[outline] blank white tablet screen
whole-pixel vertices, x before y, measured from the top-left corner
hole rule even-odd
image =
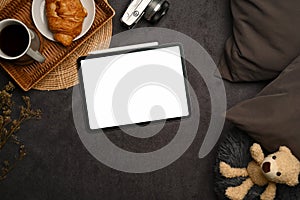
[[[189,114],[187,95],[185,84],[184,70],[179,46],[171,46],[116,55],[112,55],[81,60],[81,73],[84,89],[89,125],[91,129],[105,128],[152,121],[188,116]]]

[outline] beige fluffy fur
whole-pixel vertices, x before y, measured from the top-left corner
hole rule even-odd
[[[276,183],[287,184],[285,185],[294,186],[299,183],[298,178],[300,171],[300,163],[298,159],[294,156],[288,148],[284,146],[280,147],[278,151],[265,157],[260,145],[254,142],[250,149],[251,155],[253,159],[248,165],[247,168],[234,168],[222,161],[220,163],[220,172],[223,176],[227,178],[242,177],[248,177],[241,185],[234,187],[228,187],[226,190],[226,195],[229,199],[234,200],[242,200],[246,196],[248,192],[254,184],[261,186],[267,185],[265,191],[261,194],[260,199],[263,200],[273,200],[276,195]]]

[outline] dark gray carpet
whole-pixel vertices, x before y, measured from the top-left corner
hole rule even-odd
[[[23,92],[19,89],[15,92],[16,96],[25,94],[31,97],[34,106],[43,110],[43,119],[36,122],[25,124],[19,134],[26,144],[28,151],[28,155],[16,168],[5,181],[0,182],[0,200],[28,199],[32,200],[49,199],[90,199],[103,199],[107,200],[124,199],[136,200],[145,199],[164,199],[169,200],[201,199],[212,200],[216,199],[214,188],[214,167],[216,156],[216,148],[209,156],[201,160],[197,158],[199,147],[203,139],[210,116],[207,110],[209,106],[209,98],[205,84],[200,77],[193,76],[191,83],[199,95],[199,103],[205,112],[201,117],[198,134],[193,144],[181,158],[166,168],[148,174],[128,174],[111,169],[100,163],[90,155],[82,144],[75,129],[72,116],[71,101],[72,89],[57,91],[45,92],[37,91]],[[223,1],[213,0],[170,0],[171,6],[169,13],[157,26],[172,29],[184,33],[199,42],[211,55],[216,63],[220,59],[226,38],[231,34],[231,18],[228,0]],[[227,94],[228,108],[243,100],[252,97],[259,92],[266,83],[248,84],[232,84],[225,82]],[[130,1],[110,0],[111,5],[116,9],[116,15],[114,19],[114,34],[127,30],[120,26],[119,18]],[[138,148],[139,144],[131,141],[120,132],[116,132],[110,139],[124,147]],[[11,79],[1,68],[0,73],[0,87]],[[163,138],[157,138],[157,141],[145,144],[145,150],[157,149],[154,145],[161,142]],[[226,124],[222,135],[225,136],[231,126],[230,124]],[[152,26],[143,20],[137,27]],[[172,132],[166,132],[165,138],[173,138]],[[195,71],[188,71],[192,75]]]

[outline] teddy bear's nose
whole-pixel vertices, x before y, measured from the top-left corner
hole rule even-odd
[[[265,173],[271,172],[270,171],[271,163],[269,162],[265,162],[264,164],[263,162],[262,169],[264,172]]]

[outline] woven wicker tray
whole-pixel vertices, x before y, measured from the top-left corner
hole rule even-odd
[[[41,52],[46,58],[46,62],[42,63],[35,62],[29,65],[22,66],[16,65],[12,62],[4,60],[0,60],[0,64],[5,70],[24,91],[28,91],[51,71],[61,63],[94,34],[98,30],[108,21],[113,17],[115,13],[113,9],[104,1],[99,1],[96,5],[96,12],[94,22],[92,26],[86,35],[72,43],[72,45],[68,47],[64,47],[60,44],[56,42],[51,41],[45,38],[44,37],[42,41],[43,45]],[[0,20],[7,18],[15,18],[20,20],[28,26],[38,32],[38,30],[34,27],[33,22],[31,16],[31,1],[25,0],[16,0],[12,1],[0,10]]]

